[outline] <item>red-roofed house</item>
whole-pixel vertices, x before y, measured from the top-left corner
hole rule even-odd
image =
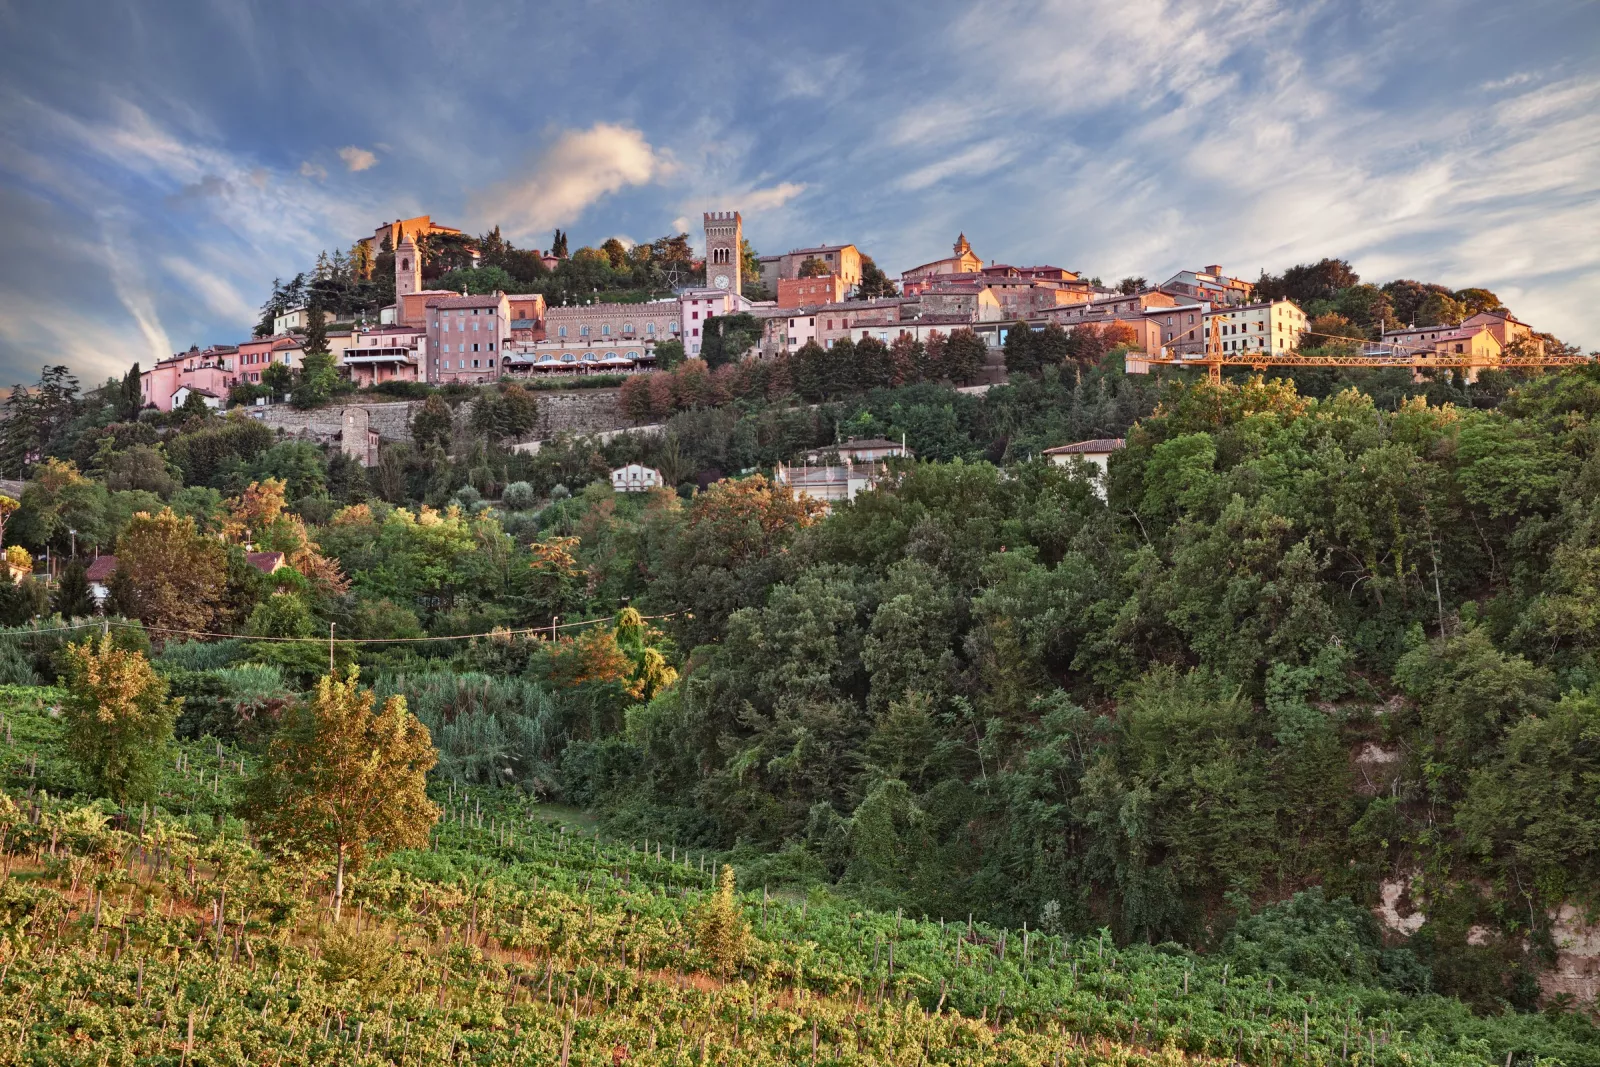
[[[117,556],[108,554],[100,556],[91,561],[86,570],[86,577],[97,607],[102,606],[109,597],[109,584],[117,566]]]

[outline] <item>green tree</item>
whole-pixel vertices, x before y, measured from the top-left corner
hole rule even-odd
[[[160,772],[181,701],[167,699],[167,685],[140,652],[117,647],[109,634],[98,639],[68,646],[64,655],[66,698],[63,705],[67,746],[96,793],[109,796],[121,805],[154,800]]]
[[[293,372],[287,364],[273,361],[261,370],[261,384],[269,388],[275,398],[280,397],[292,388],[294,379]]]
[[[941,372],[943,377],[958,384],[966,384],[975,380],[988,360],[988,347],[970,327],[961,327],[952,331],[945,340]]]
[[[662,371],[669,371],[683,363],[687,357],[685,351],[684,344],[680,339],[663,340],[655,346],[656,368]]]
[[[140,364],[136,361],[124,376],[117,398],[117,417],[124,421],[136,420],[142,407],[141,376]]]
[[[551,255],[559,259],[568,257],[568,236],[559,228],[554,231],[549,251]]]
[[[1149,287],[1147,280],[1144,276],[1128,276],[1123,278],[1118,282],[1116,287],[1121,294],[1128,295],[1136,294]]]
[[[96,603],[86,576],[86,568],[80,560],[74,558],[63,571],[51,598],[51,609],[67,619],[91,616],[95,613]]]
[[[1018,320],[1009,329],[1003,346],[1006,366],[1008,374],[1035,374],[1040,368],[1040,357],[1038,341],[1034,332],[1025,322]]]
[[[797,273],[798,278],[811,278],[828,276],[832,272],[827,264],[820,258],[812,256],[802,261]]]
[[[271,743],[260,772],[248,782],[242,811],[275,846],[335,862],[334,915],[340,917],[346,869],[359,869],[368,856],[424,846],[441,810],[426,797],[426,774],[438,760],[427,728],[408,711],[404,696],[390,696],[377,711],[372,691],[359,687],[357,670],[352,667],[345,679],[323,676],[310,699],[291,706]]]
[[[899,296],[898,286],[878,266],[870,256],[861,255],[861,278],[856,294],[859,299],[874,299]]]
[[[412,418],[412,436],[418,451],[424,451],[436,444],[442,448],[449,448],[453,433],[453,413],[443,397],[435,393],[428,396],[421,407]]]

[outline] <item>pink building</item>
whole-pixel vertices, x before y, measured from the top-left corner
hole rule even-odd
[[[503,371],[506,343],[511,336],[510,302],[504,292],[483,295],[436,297],[427,302],[425,352],[421,353],[426,360],[424,377],[431,382],[485,382],[497,380]]]
[[[257,383],[261,382],[261,373],[269,363],[281,363],[295,370],[301,366],[303,351],[301,339],[291,334],[275,334],[267,337],[257,338],[239,345],[237,361],[240,382]]]
[[[196,347],[158,362],[151,370],[141,372],[141,400],[143,405],[167,413],[187,395],[187,391],[196,391],[225,400],[232,386],[239,383],[238,365],[239,349],[233,346],[211,346],[203,351]],[[175,402],[174,397],[181,391],[186,391]]]
[[[427,330],[402,324],[367,329],[357,333],[341,357],[341,366],[346,376],[359,387],[368,387],[387,381],[422,381],[427,377],[421,353],[426,344]]]

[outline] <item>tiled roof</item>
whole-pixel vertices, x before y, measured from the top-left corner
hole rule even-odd
[[[264,573],[271,574],[285,564],[285,553],[275,551],[246,553],[246,558],[248,563]]]
[[[1070,455],[1096,453],[1107,453],[1123,448],[1125,441],[1121,438],[1113,439],[1094,439],[1073,443],[1044,450],[1044,455]]]
[[[504,294],[500,293],[462,296],[458,295],[440,299],[427,301],[425,306],[444,308],[469,308],[498,307],[504,298]]]
[[[117,568],[117,557],[113,555],[102,555],[92,561],[86,569],[86,577],[89,582],[104,583],[109,580]]]

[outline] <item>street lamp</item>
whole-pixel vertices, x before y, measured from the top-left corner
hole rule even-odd
[[[71,558],[75,559],[76,554],[75,543],[76,529],[69,527],[69,533],[71,540]]]

